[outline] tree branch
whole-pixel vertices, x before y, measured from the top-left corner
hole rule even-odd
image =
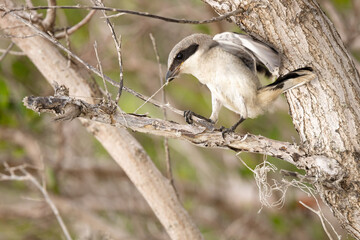
[[[34,10],[55,9],[74,9],[93,10],[97,10],[113,12],[121,13],[122,15],[125,14],[133,15],[150,18],[161,20],[167,22],[177,23],[184,24],[205,24],[217,22],[224,20],[231,16],[235,16],[244,10],[240,9],[237,9],[233,11],[220,16],[205,20],[195,20],[179,19],[161,16],[144,12],[135,11],[108,7],[90,6],[38,6],[36,7],[24,7],[14,8],[8,9],[0,7],[0,11],[4,12],[3,16],[9,13],[14,12]]]
[[[56,17],[56,9],[54,8],[49,8],[47,9],[47,13],[45,18],[42,22],[42,26],[44,27],[45,32],[49,31],[52,32],[55,23]],[[56,0],[47,0],[48,4],[48,7],[56,6]]]
[[[210,131],[204,127],[195,125],[182,125],[172,121],[168,121],[115,111],[104,102],[97,104],[89,104],[81,100],[72,98],[67,96],[51,96],[49,97],[26,97],[23,101],[25,106],[37,112],[50,112],[61,115],[56,120],[70,120],[79,117],[121,128],[126,127],[134,131],[156,135],[171,138],[184,140],[201,147],[230,149],[236,151],[242,151],[262,154],[279,158],[284,160],[302,169],[313,169],[320,176],[327,177],[341,175],[341,169],[335,160],[327,158],[323,156],[308,156],[306,152],[297,145],[270,139],[260,136],[249,134],[242,136],[235,134],[229,135],[224,139],[220,130]]]
[[[60,39],[66,37],[66,35],[70,35],[77,31],[79,29],[90,21],[93,16],[96,12],[96,10],[91,10],[82,20],[73,26],[69,28],[55,34],[55,38],[58,39]]]
[[[148,203],[172,239],[203,239],[200,232],[177,198],[176,194],[166,178],[162,175],[141,146],[125,129],[115,129],[111,126],[89,121],[82,119],[81,122],[99,141],[113,158],[122,168]],[[69,87],[69,91],[71,95],[82,96],[89,101],[94,102],[94,98],[102,97],[98,87],[91,79],[87,73],[75,65],[68,66],[67,60],[50,41],[46,40],[49,35],[43,33],[27,21],[17,15],[12,13],[0,18],[0,26],[7,35],[32,35],[36,33],[37,37],[27,38],[12,38],[13,42],[25,53],[44,76],[50,82],[56,81]],[[10,7],[14,4],[9,0],[0,0],[0,5]],[[23,23],[23,19],[28,26],[20,28],[7,28],[12,26],[16,26]]]
[[[15,167],[9,167],[7,163],[4,163],[5,167],[5,171],[6,171],[10,174],[6,174],[0,173],[0,181],[30,181],[42,194],[46,202],[49,206],[54,214],[67,240],[71,240],[72,239],[66,226],[56,206],[48,194],[46,188],[39,183],[36,178],[29,173],[26,169],[27,165],[22,165]],[[23,175],[19,175],[15,173],[20,171]]]
[[[85,67],[97,75],[102,78],[102,77],[113,86],[118,87],[139,98],[154,105],[154,106],[159,107],[163,109],[168,109],[173,112],[182,116],[184,112],[177,109],[168,105],[155,100],[133,90],[127,87],[122,85],[121,80],[120,83],[115,81],[106,75],[101,73],[99,70],[94,67],[83,60],[81,58],[65,47],[56,39],[42,31],[37,27],[30,22],[15,14],[13,16],[23,23],[36,33],[42,37],[46,39],[75,59]],[[193,116],[193,120],[198,123],[206,126],[208,122],[203,119]],[[28,35],[32,37],[37,36],[35,35],[31,34]],[[9,13],[12,14],[14,13]]]
[[[360,149],[360,87],[360,76],[334,25],[325,14],[315,0],[300,0],[286,1],[280,0],[266,1],[202,0],[212,6],[215,11],[221,14],[240,8],[244,9],[242,16],[234,16],[230,19],[243,30],[255,37],[272,44],[282,55],[282,67],[279,71],[286,71],[304,66],[312,66],[317,73],[318,79],[298,88],[288,91],[286,94],[294,124],[309,155],[323,155],[337,162],[341,169],[342,174],[336,175],[334,179],[319,178],[315,185],[324,201],[330,206],[334,214],[345,228],[358,239],[360,239],[360,205],[359,201],[360,191],[359,169]],[[329,189],[327,185],[328,180],[338,184],[335,188]],[[312,174],[310,168],[306,174]]]

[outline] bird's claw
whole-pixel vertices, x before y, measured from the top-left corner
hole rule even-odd
[[[192,124],[194,123],[193,116],[205,121],[197,122],[201,125],[205,125],[204,126],[209,129],[213,129],[214,127],[215,122],[210,119],[204,117],[189,110],[185,110],[184,113],[185,120],[188,124]],[[211,124],[212,126],[208,125]]]
[[[193,120],[192,117],[194,114],[195,113],[189,110],[188,110],[184,111],[184,113],[185,121],[189,124],[193,124]]]
[[[241,117],[239,121],[234,124],[234,125],[229,128],[226,128],[222,126],[220,129],[220,130],[222,133],[222,137],[225,139],[226,134],[233,133],[236,129],[245,119],[246,118]]]
[[[228,128],[226,128],[222,126],[219,130],[221,131],[223,139],[225,139],[227,133],[228,134],[232,133],[236,130],[232,127]]]

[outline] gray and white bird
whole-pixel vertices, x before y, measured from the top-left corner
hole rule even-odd
[[[166,75],[167,82],[172,80],[182,73],[191,74],[208,87],[211,92],[212,100],[212,112],[209,120],[215,123],[218,119],[220,109],[223,105],[230,110],[240,115],[240,120],[228,130],[233,131],[244,120],[248,118],[254,118],[263,113],[268,109],[270,104],[282,93],[293,88],[300,86],[316,78],[316,74],[314,74],[312,68],[308,67],[298,69],[278,78],[276,81],[266,86],[262,86],[257,75],[257,71],[266,69],[272,74],[277,74],[280,66],[280,56],[275,50],[266,44],[254,39],[248,35],[227,32],[218,34],[213,37],[205,34],[194,34],[185,38],[175,45],[169,55],[168,62],[168,71]],[[185,115],[187,123],[192,123],[191,117],[194,113],[186,110]]]

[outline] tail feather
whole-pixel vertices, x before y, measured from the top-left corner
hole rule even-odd
[[[264,106],[268,105],[270,103],[276,99],[280,94],[286,91],[297,87],[307,83],[316,78],[316,75],[311,67],[305,67],[293,71],[285,75],[281,76],[274,82],[266,86],[265,86],[258,90],[258,99],[260,104]]]

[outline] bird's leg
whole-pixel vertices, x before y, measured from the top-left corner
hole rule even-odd
[[[220,101],[212,94],[212,113],[210,117],[211,118],[206,118],[191,111],[190,110],[184,111],[184,115],[185,119],[188,124],[192,124],[193,122],[192,116],[195,116],[201,119],[207,121],[200,125],[204,125],[208,129],[214,130],[214,126],[218,118],[219,112],[221,108],[222,105]],[[211,126],[208,124],[209,122],[211,125]]]
[[[193,124],[193,120],[192,117],[194,116],[201,119],[213,124],[215,123],[212,120],[200,115],[193,112],[194,111],[187,110],[185,112],[184,110],[184,115],[185,119],[188,124]]]
[[[225,138],[225,134],[227,134],[235,131],[238,126],[246,119],[242,117],[241,117],[239,121],[234,124],[234,125],[229,128],[221,127],[220,130],[222,133],[223,138]]]
[[[210,95],[212,96],[212,112],[210,118],[214,123],[217,122],[220,110],[222,106],[221,100],[220,102],[217,98],[216,98],[214,94]]]

